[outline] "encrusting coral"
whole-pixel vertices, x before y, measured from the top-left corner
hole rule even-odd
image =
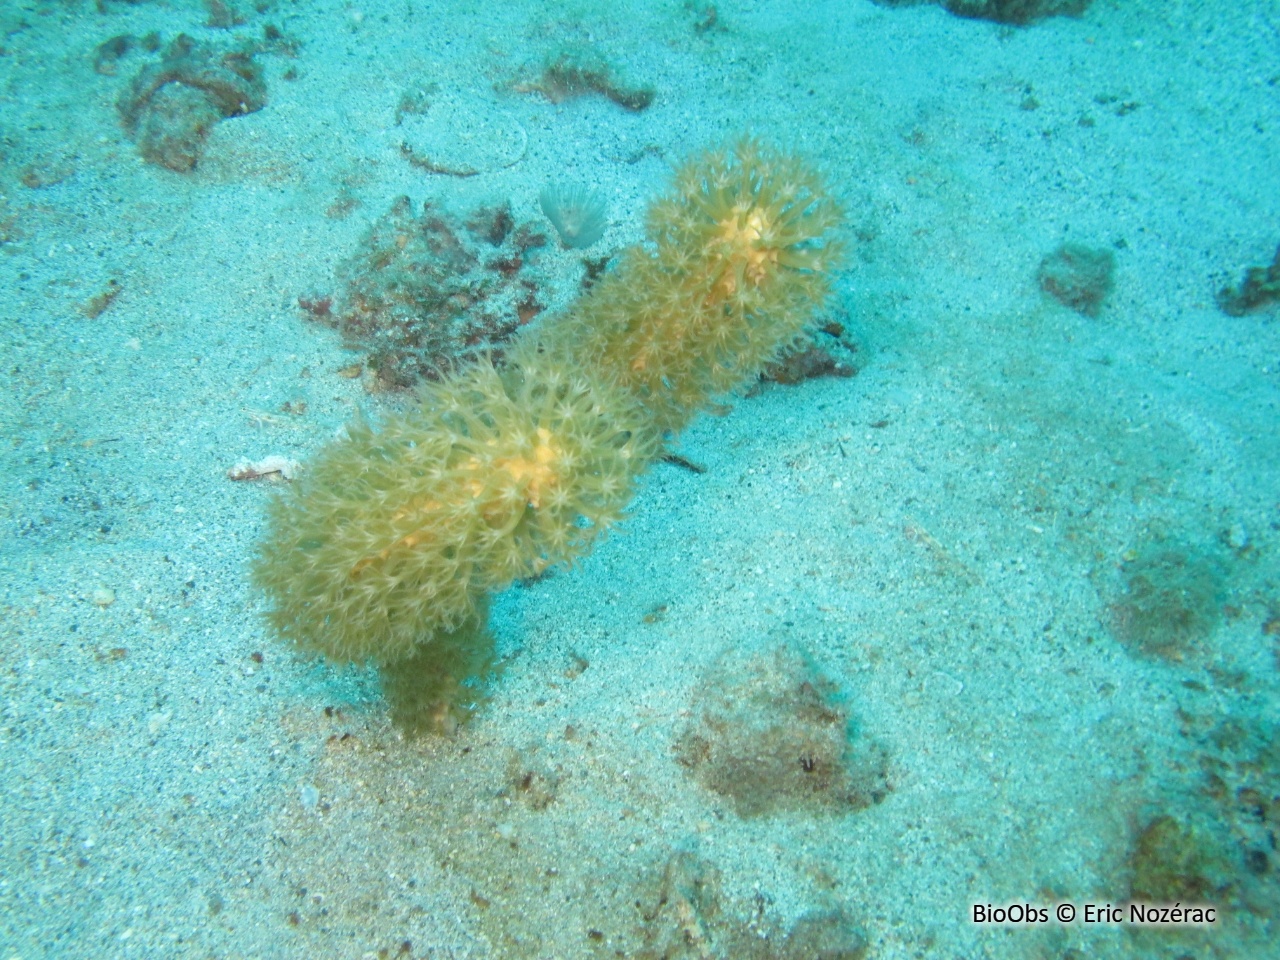
[[[515,342],[501,370],[485,359],[424,387],[418,407],[374,427],[361,421],[318,455],[299,481],[270,507],[268,535],[259,548],[253,576],[269,598],[268,618],[282,638],[335,661],[376,662],[403,705],[406,662],[443,691],[440,702],[420,707],[443,719],[466,677],[447,678],[449,663],[488,669],[488,655],[467,656],[460,646],[492,643],[484,628],[485,600],[491,592],[582,555],[623,516],[639,476],[659,453],[664,432],[680,429],[716,395],[743,385],[796,339],[827,294],[840,249],[829,235],[840,219],[838,208],[805,165],[746,138],[730,150],[695,159],[677,171],[674,189],[649,210],[650,246],[629,249],[614,270],[563,316]]]

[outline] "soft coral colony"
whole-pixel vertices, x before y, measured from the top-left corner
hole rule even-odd
[[[515,581],[582,556],[602,533],[621,519],[640,475],[660,452],[664,432],[680,429],[715,396],[744,385],[802,333],[815,308],[825,302],[841,250],[831,235],[841,215],[820,181],[803,163],[746,138],[730,149],[694,158],[677,171],[672,188],[648,210],[648,244],[625,251],[614,270],[569,310],[516,342],[502,368],[480,360],[424,388],[416,408],[373,427],[363,421],[318,454],[301,479],[270,505],[269,532],[260,547],[253,574],[269,600],[268,617],[278,633],[302,649],[341,662],[375,661],[385,672],[388,692],[419,682],[414,701],[438,720],[466,707],[466,675],[485,669],[489,639],[483,625],[488,596]]]

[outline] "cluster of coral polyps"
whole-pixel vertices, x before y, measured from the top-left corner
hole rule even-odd
[[[434,676],[430,661],[465,662],[457,647],[486,643],[482,613],[488,594],[554,564],[574,561],[623,515],[637,479],[660,451],[662,433],[682,427],[717,394],[742,386],[796,339],[826,297],[839,252],[830,235],[839,220],[838,207],[803,163],[745,139],[730,150],[698,157],[677,171],[674,189],[650,208],[650,247],[627,250],[616,268],[563,316],[517,341],[501,370],[484,360],[462,368],[424,390],[418,408],[374,428],[361,422],[324,450],[270,511],[270,529],[256,559],[255,579],[268,595],[270,620],[280,635],[302,648],[338,661],[374,661],[388,670],[412,661]]]
[[[619,266],[551,328],[547,335],[589,367],[608,370],[641,398],[664,429],[680,429],[716,395],[741,387],[801,336],[816,307],[828,298],[831,268],[840,261],[841,248],[829,236],[840,220],[839,206],[826,194],[819,178],[798,159],[777,154],[747,139],[730,150],[708,154],[678,169],[672,189],[650,207],[647,220],[651,246],[628,249]]]
[[[262,544],[256,573],[272,602],[269,617],[280,634],[299,645],[339,661],[397,662],[472,617],[483,594],[582,554],[597,535],[621,518],[637,476],[658,450],[658,435],[626,389],[553,362],[530,342],[520,344],[501,370],[482,360],[424,388],[417,407],[374,428],[363,422],[349,427],[346,437],[323,450],[288,494],[272,503],[270,536]]]

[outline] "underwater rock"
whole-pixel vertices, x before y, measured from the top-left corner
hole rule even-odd
[[[1240,285],[1223,287],[1217,294],[1217,302],[1222,311],[1231,316],[1240,316],[1263,309],[1280,301],[1280,247],[1278,247],[1273,261],[1268,267],[1248,267]]]
[[[700,686],[701,702],[697,720],[675,741],[677,759],[702,786],[727,799],[740,816],[751,817],[798,810],[841,812],[877,804],[889,793],[886,756],[880,747],[851,733],[850,715],[841,705],[836,687],[800,652],[785,645],[770,656],[748,658],[733,650]]]
[[[1017,26],[1029,25],[1052,16],[1081,16],[1088,8],[1093,0],[875,0],[883,6],[913,6],[923,2],[931,2],[943,7],[952,14],[962,18],[987,20]]]
[[[781,960],[861,960],[867,955],[869,943],[865,934],[848,919],[841,910],[806,914],[800,918],[788,932],[776,954]]]
[[[199,45],[187,35],[180,35],[169,44],[160,62],[145,65],[116,104],[125,126],[145,160],[178,172],[189,172],[199,163],[210,128],[219,120],[259,111],[266,103],[266,86],[260,69],[253,61],[253,52],[244,49],[221,53]]]
[[[553,105],[591,94],[599,94],[629,112],[642,112],[651,105],[657,92],[650,86],[631,87],[618,81],[612,66],[598,53],[590,47],[572,46],[559,52],[547,61],[536,79],[515,82],[511,87],[515,92],[541,95]]]
[[[135,42],[135,38],[127,34],[120,34],[100,43],[95,49],[93,62],[95,72],[101,75],[108,76],[116,75],[118,62],[127,55]]]
[[[1225,576],[1214,558],[1178,544],[1150,542],[1131,555],[1122,568],[1124,586],[1120,595],[1110,606],[1112,628],[1118,640],[1131,650],[1141,655],[1176,661],[1181,661],[1207,639],[1218,623]]]
[[[1185,825],[1172,815],[1164,814],[1156,817],[1140,831],[1129,858],[1131,899],[1150,904],[1171,904],[1177,902],[1196,904],[1216,901],[1230,885],[1230,864],[1221,850],[1201,831]]]
[[[1107,248],[1093,248],[1079,243],[1065,243],[1042,261],[1038,273],[1038,281],[1042,290],[1066,306],[1086,316],[1096,317],[1104,300],[1113,288],[1114,254]]]
[[[852,363],[833,355],[828,346],[820,344],[811,336],[808,341],[788,349],[775,361],[767,365],[761,374],[761,380],[776,382],[785,385],[795,385],[809,379],[824,377],[849,378],[855,376],[858,370]]]
[[[364,352],[381,388],[404,388],[439,377],[465,360],[483,355],[497,357],[513,334],[544,309],[537,296],[541,285],[529,268],[529,251],[547,244],[546,237],[528,224],[516,224],[508,204],[473,211],[463,224],[429,202],[415,215],[408,197],[400,197],[389,212],[372,226],[358,250],[338,267],[337,278],[343,287],[337,296],[303,297],[298,303],[314,318],[338,328],[348,348]]]

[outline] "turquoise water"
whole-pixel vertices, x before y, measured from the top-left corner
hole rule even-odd
[[[871,958],[1277,957],[1280,619],[1277,275],[1280,213],[1280,14],[1273,3],[1104,2],[1021,25],[867,2],[600,4],[129,2],[0,4],[0,424],[0,957]],[[626,521],[580,562],[496,594],[489,614],[499,663],[470,714],[406,736],[372,668],[322,664],[275,638],[248,572],[269,503],[347,423],[412,408],[412,385],[553,321],[645,234],[645,209],[681,161],[747,134],[804,159],[842,205],[846,259],[814,321],[808,378],[771,374],[694,420],[643,479]],[[539,199],[579,188],[606,212],[601,238],[575,247]],[[1148,904],[1208,909],[1162,927],[1137,922]]]

